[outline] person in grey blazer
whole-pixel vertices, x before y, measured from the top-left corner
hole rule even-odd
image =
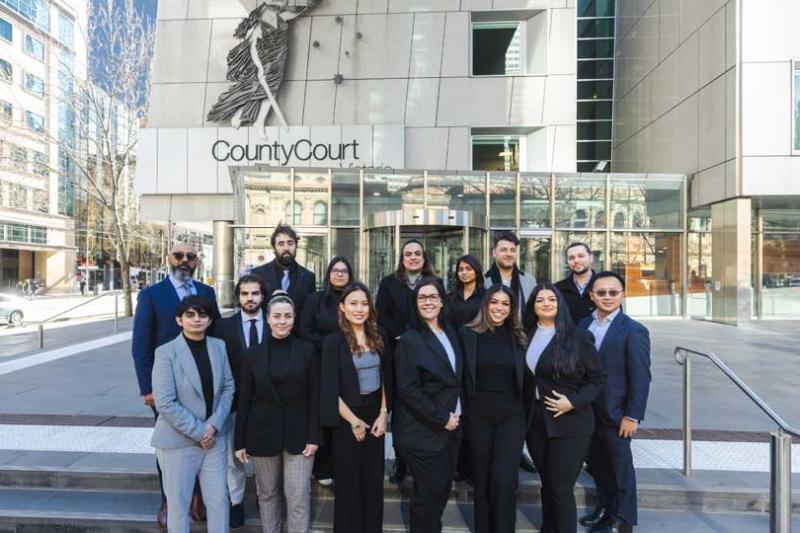
[[[169,507],[167,525],[169,533],[190,533],[189,511],[195,480],[199,478],[207,510],[207,529],[209,533],[224,533],[229,531],[229,503],[227,487],[227,441],[225,437],[235,386],[223,340],[205,336],[211,322],[213,303],[202,296],[188,296],[176,308],[176,321],[183,331],[176,338],[156,349],[152,377],[153,392],[157,409],[160,415],[156,423],[151,441],[163,474],[164,489]]]

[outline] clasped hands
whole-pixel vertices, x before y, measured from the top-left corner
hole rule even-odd
[[[245,464],[249,462],[249,455],[246,448],[234,451],[235,458],[241,463]],[[307,443],[304,449],[301,453],[304,456],[308,458],[313,457],[317,450],[319,446],[315,444],[311,444]]]
[[[554,397],[548,396],[545,397],[544,402],[546,409],[554,414],[554,419],[574,409],[574,407],[566,395],[562,394],[555,390],[551,390]]]
[[[374,437],[378,438],[382,437],[386,432],[387,428],[387,414],[385,411],[380,413],[373,423],[374,424],[370,427],[367,423],[360,419],[353,423],[351,423],[351,428],[357,441],[361,442],[365,440],[367,432],[368,430]]]
[[[214,445],[217,433],[217,429],[211,424],[207,424],[206,430],[203,436],[200,441],[200,446],[204,449],[211,449]]]

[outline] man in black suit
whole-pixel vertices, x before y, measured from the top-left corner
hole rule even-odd
[[[637,502],[635,473],[631,451],[631,439],[644,417],[651,379],[649,331],[645,326],[627,316],[621,309],[624,293],[624,279],[612,272],[600,272],[595,275],[588,289],[597,309],[579,324],[594,335],[596,348],[600,355],[607,378],[603,391],[594,403],[595,429],[587,461],[588,469],[596,482],[599,505],[592,513],[581,518],[580,523],[595,532],[629,533],[637,523]]]
[[[266,287],[261,277],[250,274],[241,277],[235,287],[235,298],[240,310],[231,316],[221,320],[217,326],[215,335],[224,341],[231,369],[236,386],[230,417],[231,427],[235,427],[235,421],[240,385],[240,377],[241,363],[248,348],[262,343],[264,338],[265,320],[263,305]],[[230,527],[234,529],[242,527],[245,519],[243,504],[246,482],[244,466],[234,458],[233,431],[228,432],[229,444],[228,472],[227,479],[231,505],[230,514]]]
[[[304,301],[309,296],[316,290],[316,281],[315,274],[296,263],[297,244],[299,239],[296,233],[290,226],[281,224],[274,231],[271,237],[271,243],[275,256],[274,260],[252,270],[251,274],[259,276],[265,283],[270,293],[276,290],[283,290],[291,297],[295,304],[296,317],[300,315]],[[295,332],[299,324],[299,319],[295,323]]]
[[[595,308],[594,304],[587,289],[595,275],[592,265],[592,252],[587,244],[580,242],[573,242],[567,248],[565,254],[570,273],[567,277],[555,284],[567,302],[572,320],[577,325],[583,319],[591,315]]]

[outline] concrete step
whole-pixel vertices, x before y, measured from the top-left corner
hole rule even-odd
[[[670,470],[643,470],[638,473],[638,501],[641,509],[710,512],[750,512],[763,513],[769,510],[768,474],[732,472],[697,472],[692,478],[685,478],[678,472]],[[34,489],[58,491],[98,491],[114,493],[158,494],[158,479],[152,464],[137,458],[137,466],[126,466],[123,455],[113,463],[97,460],[92,467],[90,461],[83,460],[80,466],[52,466],[43,461],[28,460],[26,464],[0,465],[0,488],[29,490]],[[521,471],[518,498],[521,503],[534,504],[540,501],[540,485],[538,476]],[[574,491],[580,505],[592,506],[595,502],[595,491],[591,478],[583,472]],[[397,501],[410,496],[413,481],[408,477],[400,487],[387,480],[384,484],[384,493],[386,501]],[[474,490],[468,482],[454,483],[451,501],[458,504],[472,503]],[[312,483],[312,497],[316,500],[327,500],[333,498],[333,490]],[[800,514],[800,483],[794,482],[793,511]],[[247,495],[254,496],[254,481],[249,479]]]
[[[4,488],[0,490],[0,533],[155,533],[159,530],[153,520],[160,501],[159,495],[151,492],[133,492]],[[652,533],[689,531],[693,533],[755,531],[766,531],[770,525],[768,515],[761,513],[704,513],[693,511],[659,511],[645,510],[640,512],[638,533]],[[443,518],[445,532],[458,533],[471,531],[473,510],[471,504],[451,502],[446,508]],[[408,502],[396,500],[385,503],[383,532],[405,532],[408,521]],[[312,503],[312,523],[314,531],[332,531],[333,503],[332,499],[315,499]],[[517,531],[523,533],[535,533],[541,517],[540,508],[529,504],[520,504],[517,511]],[[242,533],[261,533],[253,499],[249,497],[246,501],[247,519],[246,526],[238,531]],[[204,525],[194,524],[192,531],[205,531]],[[794,528],[800,528],[800,516],[793,523]],[[587,508],[580,508],[579,513],[585,512]]]

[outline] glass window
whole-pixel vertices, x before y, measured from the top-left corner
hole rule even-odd
[[[349,259],[355,272],[353,273],[357,279],[361,278],[358,271],[359,267],[359,239],[358,230],[354,228],[334,228],[331,230],[332,248],[332,252],[334,256],[343,256]]]
[[[5,6],[33,23],[43,31],[49,32],[49,6],[47,0],[0,0],[0,4]]]
[[[516,190],[517,174],[512,174],[492,173],[490,177],[490,226],[493,228],[516,228]]]
[[[634,316],[675,316],[681,314],[681,300],[680,296],[682,271],[685,265],[681,265],[681,233],[647,233],[632,232],[628,233],[612,233],[611,238],[611,269],[625,278],[626,284],[625,311]]]
[[[59,13],[59,31],[58,38],[61,43],[71,48],[74,48],[74,21],[62,13]]]
[[[613,79],[613,60],[601,59],[603,60],[586,60],[578,61],[577,67],[578,67],[577,79]]]
[[[615,4],[614,0],[579,0],[577,18],[592,17],[613,17],[615,13]]]
[[[577,140],[611,140],[612,136],[612,126],[610,121],[604,121],[600,122],[577,122]]]
[[[510,22],[506,23],[474,23],[472,27],[473,75],[511,75],[523,73],[523,26],[518,22]]]
[[[605,211],[605,200],[606,194],[605,179],[590,177],[562,177],[556,176],[556,227],[587,228],[602,228],[606,226],[603,219],[598,220],[597,213]]]
[[[424,205],[424,176],[420,175],[386,174],[368,174],[364,173],[364,209],[365,215],[386,211],[408,209],[422,209]]]
[[[9,82],[13,82],[13,68],[10,62],[0,58],[0,79]]]
[[[32,151],[33,161],[33,165],[32,170],[34,174],[46,177],[49,175],[49,163],[47,154],[37,151]]]
[[[690,216],[690,230],[687,236],[688,266],[687,295],[687,309],[689,316],[711,318],[712,256],[712,234],[709,230],[708,221],[710,217],[708,215],[702,218]]]
[[[605,232],[590,232],[558,231],[556,233],[555,248],[553,252],[555,255],[555,266],[554,277],[558,280],[566,278],[569,274],[569,268],[566,261],[566,250],[569,245],[580,242],[586,244],[592,250],[593,264],[594,271],[604,270],[605,258]]]
[[[577,96],[578,100],[613,99],[613,81],[609,80],[591,80],[589,81],[578,81],[577,88]]]
[[[25,111],[25,119],[26,127],[38,133],[44,133],[44,117],[36,113],[29,111]]]
[[[296,201],[287,203],[286,210],[285,222],[293,226],[301,224],[302,216],[302,204]]]
[[[291,186],[289,172],[269,172],[244,176],[244,220],[251,221],[253,225],[275,226],[282,222],[286,221],[286,204],[291,201]],[[257,229],[256,232],[258,243],[262,249],[268,247],[269,229]]]
[[[611,142],[577,142],[577,160],[592,160],[596,161],[601,160],[608,160],[611,156]]]
[[[800,317],[800,234],[764,234],[763,239],[762,309],[764,316]]]
[[[27,233],[28,235],[27,227],[23,225],[19,224],[8,224],[6,227],[7,233],[7,237],[9,241],[21,242],[26,242],[28,239]]]
[[[549,237],[531,236],[520,236],[519,257],[520,270],[535,276],[537,283],[550,282],[550,265],[551,241]]]
[[[4,101],[0,101],[0,119],[5,120],[3,121],[10,122],[13,118],[13,105],[9,102]]]
[[[796,210],[782,209],[762,209],[761,213],[764,231],[783,231],[800,232],[800,211]]]
[[[9,207],[23,209],[27,209],[27,189],[21,185],[13,184],[9,184]]]
[[[794,143],[794,150],[800,151],[800,66],[796,66],[794,73],[794,104],[795,108],[794,117],[795,130]]]
[[[472,170],[496,171],[505,172],[515,171],[519,170],[520,150],[520,141],[519,136],[473,136],[472,141]]]
[[[37,189],[33,191],[33,195],[34,209],[39,212],[45,213],[49,212],[49,194],[47,190]]]
[[[484,172],[479,174],[461,175],[457,174],[447,175],[428,175],[428,206],[432,208],[444,208],[471,212],[482,221],[486,214],[486,176]]]
[[[550,228],[550,175],[545,175],[537,176],[526,174],[522,174],[520,178],[520,228]]]
[[[44,44],[40,41],[29,34],[26,34],[24,44],[25,52],[42,61],[44,60],[45,54]]]
[[[612,101],[581,101],[577,103],[577,120],[610,120],[612,117]]]
[[[578,59],[590,59],[613,58],[614,52],[614,39],[599,39],[595,40],[578,40]]]
[[[26,72],[24,75],[24,89],[28,92],[40,97],[44,97],[44,81],[40,78],[36,76]]]
[[[313,213],[314,225],[327,225],[327,204],[323,201],[317,201],[314,206]]]
[[[10,22],[0,17],[0,37],[10,42],[13,41],[13,28]]]
[[[11,149],[10,153],[11,159],[11,167],[17,170],[22,171],[27,171],[28,163],[28,152],[26,148],[14,145],[11,145]]]
[[[359,225],[359,200],[360,190],[358,173],[338,173],[334,172],[332,179],[332,194],[331,198],[332,206],[331,221],[332,225],[348,225],[355,226]]]
[[[314,172],[296,171],[294,177],[294,197],[297,205],[301,206],[300,209],[295,211],[293,216],[294,224],[312,225],[311,224],[327,226],[327,213],[328,187],[329,182],[327,171]],[[324,211],[324,219],[321,223],[317,221],[317,204],[322,203]]]
[[[47,244],[47,228],[39,226],[30,226],[31,234],[31,242],[35,244]]]
[[[578,37],[581,38],[608,37],[614,37],[614,19],[586,19],[582,20],[578,19]]]
[[[671,180],[667,179],[621,176],[611,176],[611,210],[614,215],[615,228],[618,220],[617,214],[623,214],[624,228],[643,228],[680,229],[682,225],[681,213],[683,189],[682,180],[678,179]]]

